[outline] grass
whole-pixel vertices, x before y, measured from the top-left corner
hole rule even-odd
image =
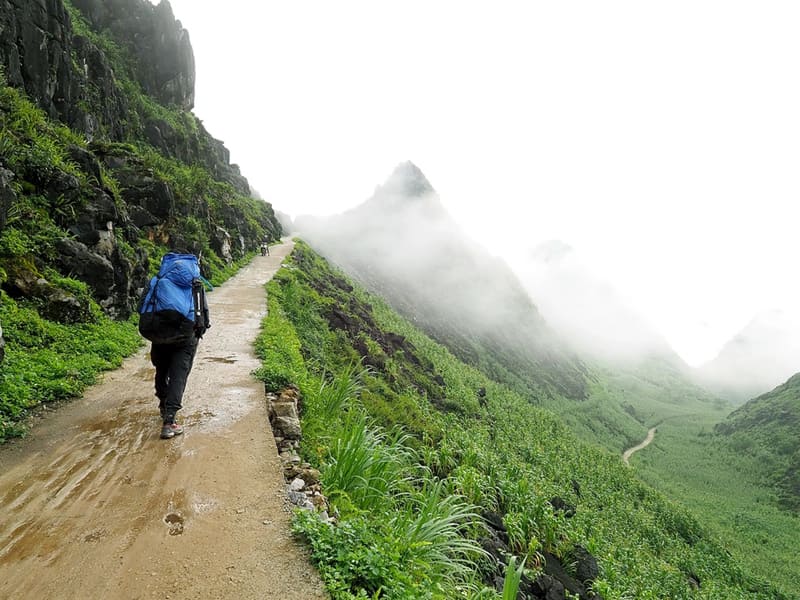
[[[678,498],[721,539],[737,561],[756,572],[768,573],[787,594],[800,590],[800,572],[791,557],[796,554],[800,530],[800,519],[797,514],[780,508],[777,488],[764,487],[764,466],[760,459],[737,451],[711,434],[714,425],[725,416],[719,412],[710,412],[705,415],[695,415],[690,418],[670,420],[659,426],[655,440],[647,449],[634,455],[631,461],[637,472],[644,480],[671,497]]]
[[[57,323],[41,318],[37,311],[17,302],[4,294],[0,294],[0,321],[3,325],[3,334],[6,340],[6,354],[0,372],[0,441],[26,433],[22,422],[27,410],[44,403],[56,402],[79,397],[86,388],[95,382],[99,373],[119,366],[124,358],[138,349],[142,343],[134,320],[118,322],[98,314],[96,322],[70,325]]]
[[[270,314],[292,332],[289,341],[300,352],[307,377],[304,385],[303,456],[321,469],[324,487],[340,516],[336,526],[302,513],[294,525],[310,545],[315,560],[333,598],[498,598],[500,594],[488,585],[494,574],[507,574],[512,555],[527,564],[522,581],[540,574],[545,553],[561,558],[568,572],[577,545],[591,550],[602,570],[591,586],[609,600],[628,598],[794,598],[767,581],[773,572],[746,568],[726,552],[714,529],[705,527],[696,516],[639,481],[617,454],[579,440],[556,414],[533,405],[519,394],[459,360],[391,310],[384,302],[353,285],[300,242],[288,266],[268,285]],[[510,539],[505,565],[494,566],[476,547],[487,533],[479,516],[487,510],[501,515]],[[467,544],[461,554],[440,554],[433,540],[416,536],[440,531],[444,548]],[[575,505],[575,515],[569,517],[555,508],[554,497]],[[357,374],[358,386],[351,385],[360,360],[373,367]],[[444,556],[449,575],[441,573],[438,558]],[[443,503],[449,509],[442,515],[432,510]],[[339,382],[337,378],[349,368],[351,373]]]

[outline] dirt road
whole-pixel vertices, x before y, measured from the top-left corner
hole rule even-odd
[[[259,365],[251,348],[266,308],[263,284],[274,274],[292,246],[288,243],[271,248],[271,257],[258,257],[233,279],[208,295],[213,325],[201,342],[179,416],[187,433],[171,440],[159,440],[160,421],[153,391],[153,370],[144,349],[79,399],[44,418],[27,438],[0,449],[0,598],[35,599],[130,599],[149,598],[214,599],[218,598],[304,600],[325,598],[319,578],[290,534],[281,467],[267,418],[263,388],[249,373]]]
[[[629,460],[632,455],[636,452],[645,448],[653,441],[656,431],[656,427],[652,427],[654,428],[649,429],[646,438],[639,444],[626,450],[623,454],[623,461],[625,464],[629,464]]]

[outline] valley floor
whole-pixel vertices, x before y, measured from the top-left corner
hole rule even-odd
[[[219,598],[308,600],[326,598],[321,581],[300,546],[291,538],[282,469],[268,422],[262,383],[252,378],[251,371],[260,365],[251,348],[266,310],[264,286],[293,247],[289,242],[271,249],[271,257],[258,257],[229,282],[208,295],[213,325],[201,342],[179,416],[187,433],[171,440],[159,440],[160,421],[153,391],[153,372],[146,349],[133,356],[83,397],[44,418],[27,437],[0,448],[0,598]]]
[[[640,478],[688,508],[714,532],[736,558],[755,572],[765,576],[794,598],[800,591],[800,570],[797,566],[797,541],[800,537],[800,517],[778,507],[774,493],[763,481],[764,463],[759,457],[740,452],[736,453],[720,444],[715,444],[709,434],[725,414],[709,412],[705,415],[696,414],[665,420],[658,428],[658,437],[645,452],[638,453],[631,460]]]

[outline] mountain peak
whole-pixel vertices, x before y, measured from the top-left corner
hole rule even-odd
[[[390,176],[381,187],[382,191],[408,197],[420,197],[431,193],[435,193],[435,190],[421,170],[409,160],[398,165]]]

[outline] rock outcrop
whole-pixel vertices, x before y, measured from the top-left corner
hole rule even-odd
[[[46,266],[85,282],[100,305],[111,317],[126,318],[131,314],[145,285],[149,266],[147,254],[137,248],[142,237],[168,246],[192,249],[201,235],[223,261],[230,263],[264,239],[279,239],[282,228],[266,202],[255,212],[228,200],[232,192],[217,192],[216,212],[212,214],[208,188],[219,182],[230,184],[235,193],[249,197],[249,185],[222,142],[213,138],[190,111],[194,104],[195,64],[188,33],[176,19],[167,0],[155,6],[146,0],[73,0],[71,9],[60,0],[0,0],[0,82],[19,89],[53,121],[59,121],[84,137],[85,143],[73,143],[61,150],[80,173],[71,168],[19,161],[13,166],[0,156],[0,232],[22,188],[25,195],[47,200],[54,224],[66,234],[52,253],[39,255],[16,270],[14,282],[0,274],[2,288],[47,302],[59,295],[42,274]],[[197,176],[203,184],[185,186],[181,191],[130,142],[144,142],[166,158],[204,169],[216,182],[205,182],[203,173]],[[57,311],[60,321],[77,319]]]
[[[72,0],[73,4],[83,13],[96,31],[108,30],[114,38],[123,44],[137,60],[133,66],[137,80],[147,94],[162,104],[189,111],[193,108],[195,95],[195,67],[194,56],[188,33],[175,18],[171,6],[167,0],[163,0],[155,6],[146,0]]]

